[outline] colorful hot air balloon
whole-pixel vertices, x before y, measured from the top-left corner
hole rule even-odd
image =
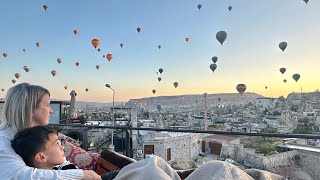
[[[217,66],[217,64],[212,63],[211,65],[210,63],[210,68],[212,71],[213,72],[216,70]]]
[[[158,77],[158,81],[160,82],[161,81],[161,77]]]
[[[39,48],[40,47],[40,43],[38,42],[36,42],[36,46]]]
[[[85,90],[87,93],[89,89],[87,88]]]
[[[224,31],[219,31],[218,33],[217,31],[216,38],[221,44],[222,46],[227,37],[227,33]]]
[[[202,5],[201,4],[197,4],[199,5],[197,6],[199,10],[201,9]]]
[[[19,79],[21,75],[19,74],[21,73],[16,73],[15,75],[16,79]]]
[[[15,84],[16,82],[15,78],[14,80],[13,78],[12,83]]]
[[[30,68],[26,66],[24,66],[23,69],[27,72],[29,72]]]
[[[79,30],[73,30],[74,35],[77,35],[78,31]]]
[[[74,63],[77,65],[75,66],[79,66],[80,63],[78,62]]]
[[[161,73],[162,75],[163,70],[161,67],[159,70],[160,75]]]
[[[53,77],[57,74],[56,70],[52,70],[51,73]]]
[[[286,83],[287,81],[288,80],[284,79],[283,82]]]
[[[64,89],[67,90],[69,88],[66,86],[64,86]]]
[[[97,71],[100,67],[99,65],[96,65],[96,66]]]
[[[153,88],[152,93],[155,94],[156,92],[155,88],[154,90]]]
[[[43,6],[43,7],[46,12],[48,10],[48,6],[46,5]]]
[[[94,47],[95,48],[96,48],[100,45],[100,41],[97,39],[92,39],[92,41],[91,42]]]
[[[238,84],[236,87],[237,91],[242,95],[246,90],[246,88],[247,88],[245,84]]]
[[[179,84],[177,83],[179,82],[174,82],[173,84],[175,88],[177,88]]]
[[[300,78],[300,74],[295,74],[291,77],[297,82]]]
[[[121,42],[120,47],[123,48],[123,43],[122,44]]]
[[[230,12],[232,10],[232,6],[229,6],[228,9]]]
[[[59,64],[62,62],[61,58],[58,58],[57,61]]]
[[[185,41],[188,42],[189,42],[189,38],[185,38]]]
[[[3,57],[6,58],[7,58],[8,54],[7,53],[3,53]]]
[[[113,57],[112,54],[107,54],[106,57],[108,61],[111,61]]]
[[[158,111],[161,111],[162,107],[161,105],[157,105],[156,108]]]
[[[286,71],[286,68],[280,68],[279,72],[280,71],[283,75]]]
[[[284,53],[284,51],[287,47],[287,43],[286,42],[283,42],[279,43],[279,47]]]
[[[137,32],[140,33],[141,29],[140,27],[137,27]]]
[[[218,59],[215,55],[213,58],[212,56],[212,62],[215,63],[216,63]]]
[[[161,45],[158,45],[158,49],[161,49]]]

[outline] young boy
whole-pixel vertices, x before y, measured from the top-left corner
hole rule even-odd
[[[58,168],[54,166],[60,165],[64,165],[59,167],[59,169],[75,169],[78,168],[72,164],[64,164],[65,160],[64,153],[64,146],[62,146],[60,141],[58,138],[58,134],[57,130],[51,127],[45,126],[36,126],[36,127],[24,129],[16,134],[11,142],[11,145],[18,155],[20,155],[25,162],[27,166],[33,167],[41,169],[58,169]]]

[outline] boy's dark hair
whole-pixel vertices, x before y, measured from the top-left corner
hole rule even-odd
[[[51,127],[47,126],[35,126],[37,127],[26,128],[16,133],[13,140],[11,141],[11,145],[15,152],[22,157],[27,166],[34,167],[34,157],[37,153],[45,150],[45,146],[49,139],[49,134],[53,133],[58,135],[58,134],[57,130]]]

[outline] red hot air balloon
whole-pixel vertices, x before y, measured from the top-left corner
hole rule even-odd
[[[188,42],[189,42],[189,38],[185,38],[185,41]]]
[[[77,65],[75,66],[79,66],[80,63],[78,62],[74,63]]]
[[[236,87],[237,91],[242,95],[246,90],[246,88],[247,88],[245,84],[238,84]]]
[[[73,30],[74,35],[77,35],[78,31],[79,30]]]
[[[96,48],[100,45],[100,41],[97,39],[92,39],[92,41],[91,42],[94,47],[95,48]]]
[[[112,54],[107,54],[106,57],[108,61],[111,61],[113,57],[112,58]]]

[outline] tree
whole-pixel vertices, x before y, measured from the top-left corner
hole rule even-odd
[[[83,125],[87,122],[87,118],[83,115],[82,114],[79,118],[80,123]]]
[[[150,117],[150,113],[147,111],[146,110],[143,114],[144,119],[145,118],[149,118]]]

